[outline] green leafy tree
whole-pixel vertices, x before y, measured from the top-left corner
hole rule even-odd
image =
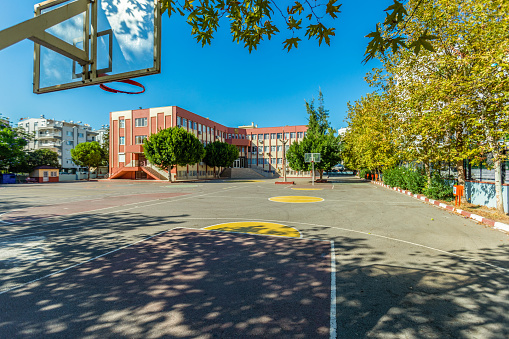
[[[238,158],[239,152],[236,146],[227,143],[216,141],[209,144],[205,147],[205,156],[202,160],[209,166],[214,167],[214,174],[215,172],[215,167],[227,167],[231,166],[233,162]]]
[[[87,180],[90,180],[90,167],[97,167],[101,165],[103,159],[102,156],[102,151],[101,147],[99,143],[94,141],[95,142],[87,142],[79,144],[73,149],[71,149],[71,156],[74,163],[80,166],[87,167],[88,171],[88,176]]]
[[[315,107],[314,99],[305,103],[308,116],[308,129],[304,138],[300,143],[295,143],[291,144],[286,154],[287,159],[289,166],[295,170],[308,171],[312,169],[311,163],[305,163],[304,158],[304,153],[321,153],[321,163],[315,163],[315,169],[319,171],[320,175],[320,179],[323,179],[323,170],[329,170],[335,165],[339,163],[341,159],[341,138],[335,136],[334,131],[330,126],[329,119],[329,110],[325,109],[324,104],[323,93],[319,90],[318,107]]]
[[[108,126],[108,129],[103,138],[103,144],[101,145],[102,151],[102,166],[108,166],[109,162],[109,143],[110,131]]]
[[[249,51],[256,50],[259,44],[265,39],[269,40],[284,31],[286,38],[283,42],[283,48],[289,51],[293,48],[297,48],[302,36],[317,40],[320,46],[323,42],[330,46],[331,37],[336,36],[336,29],[333,24],[338,17],[342,5],[335,0],[311,1],[283,3],[273,0],[238,1],[228,0],[210,0],[196,2],[192,0],[186,0],[182,2],[175,0],[161,0],[163,12],[167,12],[170,18],[174,13],[184,17],[191,28],[191,33],[199,44],[209,45],[221,24],[221,20],[228,22],[233,41],[244,45]],[[385,22],[376,25],[376,30],[367,35],[371,39],[366,50],[366,62],[378,54],[384,54],[390,47],[395,53],[399,48],[412,49],[418,54],[421,48],[433,50],[430,41],[436,38],[424,29],[417,36],[411,36],[403,33],[402,29],[422,6],[421,1],[415,2],[411,0],[405,1],[394,0],[394,3],[385,10],[387,14]],[[406,8],[411,8],[410,14]]]
[[[13,128],[6,123],[0,121],[0,170],[6,170],[12,166],[17,166],[26,161],[27,154],[24,149],[28,143],[32,136],[20,128]]]
[[[10,166],[9,171],[16,173],[29,173],[34,170],[35,167],[42,166],[44,165],[53,167],[60,168],[60,165],[58,159],[58,153],[49,149],[37,149],[26,153],[26,156],[22,162],[14,166]]]
[[[179,127],[172,127],[160,131],[149,136],[145,141],[143,146],[145,157],[152,163],[169,172],[169,179],[171,182],[171,176],[170,171],[175,165],[184,166],[188,164],[195,164],[201,161],[205,155],[205,151],[201,142],[194,135]]]

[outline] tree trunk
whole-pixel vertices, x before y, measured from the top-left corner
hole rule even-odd
[[[502,182],[502,163],[499,156],[497,156],[499,155],[494,153],[494,159],[495,179],[495,183],[496,203],[496,207],[499,212],[504,213],[505,213],[504,208],[503,198],[503,194],[502,189],[503,191]]]
[[[458,183],[458,185],[461,185],[465,187],[465,173],[463,164],[463,160],[458,160],[456,163],[456,167],[458,175],[457,179]],[[461,196],[461,203],[465,203],[466,201],[466,191],[464,188],[463,192],[463,196]]]
[[[323,176],[323,169],[320,169],[319,172],[320,176],[320,180],[322,180]]]
[[[171,172],[172,168],[169,168],[167,169],[168,173],[168,179],[170,183],[172,183],[172,179]]]
[[[90,167],[88,167],[88,174],[87,181],[90,181]]]
[[[432,186],[431,185],[431,171],[430,166],[428,162],[425,162],[424,164],[425,172],[427,179],[428,187]]]

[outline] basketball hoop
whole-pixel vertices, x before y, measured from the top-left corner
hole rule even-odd
[[[136,86],[142,89],[141,90],[136,92],[128,91],[117,90],[105,85],[106,84],[101,84],[99,85],[102,90],[113,93],[134,94],[140,94],[145,92],[145,87],[141,84],[133,80],[129,79],[124,79],[126,80],[119,80],[114,82],[117,82],[124,83],[135,86]],[[104,76],[107,74],[102,74],[98,77]]]

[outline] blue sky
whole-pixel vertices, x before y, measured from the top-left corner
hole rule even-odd
[[[361,64],[368,39],[363,37],[374,29],[376,23],[384,19],[384,10],[391,4],[392,0],[344,0],[339,17],[335,22],[336,36],[332,38],[330,47],[324,44],[319,48],[317,41],[303,39],[298,49],[288,52],[282,49],[282,41],[290,36],[286,31],[269,41],[265,41],[251,54],[242,46],[232,42],[227,23],[216,34],[213,44],[202,48],[191,36],[191,28],[179,17],[168,18],[167,13],[163,14],[162,31],[162,73],[136,79],[146,87],[146,92],[140,95],[113,94],[102,91],[98,85],[38,95],[32,93],[33,42],[24,41],[0,51],[0,113],[15,123],[22,117],[37,117],[42,114],[51,119],[82,121],[96,128],[109,123],[109,112],[132,109],[176,105],[230,127],[254,123],[261,127],[306,124],[307,120],[304,101],[317,97],[319,88],[323,90],[326,108],[330,110],[330,121],[334,128],[344,127],[348,101],[354,101],[371,90],[363,79],[366,72],[379,65],[377,61],[370,61],[367,65]],[[33,16],[33,5],[42,1],[24,0],[4,2],[0,14],[0,31],[28,19]]]

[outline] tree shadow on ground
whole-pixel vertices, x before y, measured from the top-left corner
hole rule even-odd
[[[337,316],[338,338],[509,338],[509,293],[507,287],[509,280],[509,246],[502,245],[491,248],[484,248],[476,252],[461,250],[446,253],[413,246],[398,251],[389,239],[385,244],[383,239],[378,240],[377,248],[385,248],[385,253],[367,245],[362,236],[354,238],[352,247],[350,237],[331,236],[329,227],[314,227],[313,232],[318,239],[331,239],[335,241],[337,266],[336,282],[337,292]],[[388,255],[395,250],[399,254],[395,256]]]
[[[0,295],[0,304],[5,305],[0,324],[0,332],[9,337],[117,337],[144,338],[148,337],[237,338],[312,338],[329,337],[330,285],[330,242],[205,231],[174,230],[32,284]],[[336,253],[337,333],[338,338],[503,338],[509,337],[509,302],[507,289],[508,279],[507,245],[484,249],[478,253],[463,251],[448,254],[410,246],[401,257],[388,255],[392,250],[391,246],[372,247],[365,236],[330,236],[330,228],[316,227],[313,231],[317,239],[333,239]],[[98,252],[93,239],[87,239],[74,250],[76,255],[84,252],[91,256]],[[103,254],[107,250],[103,243],[99,246]],[[105,240],[115,242],[115,234]],[[157,222],[157,218],[149,218],[148,222]],[[82,233],[76,240],[85,239]]]

